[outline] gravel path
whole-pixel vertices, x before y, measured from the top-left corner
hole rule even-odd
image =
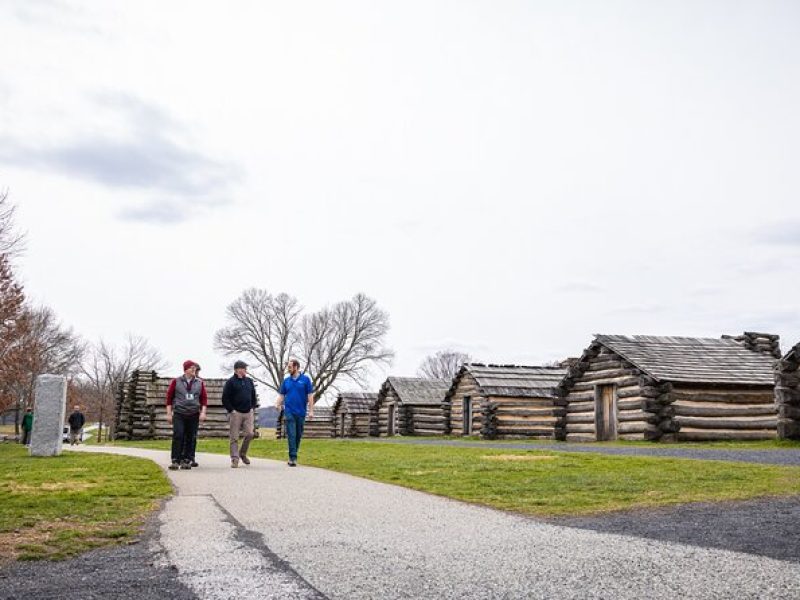
[[[304,467],[291,469],[281,462],[254,459],[250,467],[231,470],[226,456],[201,455],[199,470],[168,472],[178,491],[175,505],[168,505],[161,517],[161,542],[178,572],[179,580],[201,597],[223,597],[218,590],[248,589],[248,573],[229,568],[234,556],[261,572],[277,569],[277,584],[297,586],[312,597],[316,593],[329,598],[698,598],[795,598],[800,596],[800,563],[741,553],[547,523],[329,471]],[[233,532],[215,529],[224,512],[249,535],[235,538],[241,545],[231,544]],[[231,555],[221,563],[196,567],[195,557],[219,553],[218,537]],[[145,457],[167,464],[166,452],[127,448],[100,449]],[[197,506],[182,499],[209,496],[222,512],[215,512],[210,501]],[[214,582],[226,571],[232,574],[223,587]],[[191,544],[192,552],[184,555],[172,550]]]
[[[17,562],[0,568],[0,600],[62,599],[73,597],[83,600],[162,600],[167,597],[173,600],[196,600],[195,594],[178,580],[176,572],[171,566],[158,542],[160,522],[156,516],[148,521],[141,539],[137,543],[94,550],[71,559],[60,561]]]
[[[670,447],[663,445],[619,447],[589,444],[558,442],[532,442],[526,443],[479,441],[400,438],[367,438],[358,441],[366,443],[413,444],[447,446],[524,450],[540,450],[570,452],[587,452],[614,455],[668,457],[709,460],[715,460],[791,466],[800,466],[800,449],[780,449],[750,450]],[[339,440],[344,442],[353,440]]]

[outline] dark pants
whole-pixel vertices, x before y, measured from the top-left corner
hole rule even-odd
[[[31,432],[32,431],[27,430],[23,430],[21,444],[26,445],[30,442]]]
[[[193,457],[196,440],[199,424],[199,414],[189,415],[183,415],[175,413],[173,416],[173,433],[171,455],[172,462],[192,461]]]
[[[290,460],[296,460],[303,433],[305,416],[296,415],[285,413],[284,417],[285,421],[286,435],[288,442]]]

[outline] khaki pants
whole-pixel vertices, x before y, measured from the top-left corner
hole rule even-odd
[[[229,435],[230,445],[230,454],[231,458],[238,458],[242,455],[246,456],[249,445],[254,435],[254,412],[243,413],[233,410],[229,415],[229,421],[230,431]],[[238,437],[243,429],[244,435],[240,450],[238,447]]]

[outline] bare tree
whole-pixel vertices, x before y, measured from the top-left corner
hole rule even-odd
[[[226,308],[228,326],[217,331],[215,335],[215,348],[228,356],[235,357],[245,356],[256,362],[260,368],[252,370],[251,374],[256,380],[277,391],[283,381],[286,363],[290,357],[295,356],[299,348],[299,324],[302,308],[296,299],[284,293],[273,296],[264,290],[250,288]]]
[[[311,378],[318,398],[330,388],[335,388],[334,383],[338,377],[351,381],[363,387],[366,383],[366,377],[373,366],[381,364],[390,364],[395,354],[383,344],[389,328],[389,314],[379,308],[374,300],[363,294],[358,294],[350,300],[341,302],[304,317],[301,324],[302,359]]]
[[[85,344],[73,330],[62,325],[53,310],[48,307],[26,307],[23,314],[24,330],[15,359],[15,373],[9,383],[11,392],[15,396],[17,416],[16,423],[18,429],[22,408],[32,405],[36,378],[43,373],[59,374],[72,378],[78,373],[85,350]]]
[[[7,190],[0,190],[0,254],[6,255],[10,260],[16,257],[24,250],[24,234],[18,232],[16,226],[14,219],[16,208],[10,201]]]
[[[428,356],[420,363],[417,376],[430,379],[453,379],[457,375],[460,368],[463,364],[472,361],[471,355],[451,349],[445,349]]]
[[[98,419],[98,441],[102,441],[104,424],[113,417],[114,396],[119,387],[133,370],[158,370],[166,368],[166,363],[158,351],[150,346],[149,342],[143,337],[128,334],[125,342],[119,350],[101,339],[90,348],[81,366],[81,371],[87,382],[90,393],[85,393],[84,397],[88,398]]]
[[[13,383],[19,376],[20,355],[22,351],[27,323],[25,316],[24,303],[25,299],[22,287],[15,281],[7,254],[0,254],[0,414],[10,407],[16,404],[17,397],[14,391]]]
[[[303,308],[295,298],[284,293],[274,296],[263,290],[251,289],[246,291],[226,309],[228,325],[215,334],[215,348],[230,357],[248,357],[259,366],[251,373],[255,379],[276,391],[280,389],[288,359],[295,356],[304,364],[306,373],[311,377],[317,398],[333,388],[337,379],[345,379],[361,385],[372,366],[392,361],[393,352],[384,346],[384,340],[389,328],[388,314],[377,306],[375,301],[362,294],[356,295],[352,300],[340,302],[317,312],[303,315]]]

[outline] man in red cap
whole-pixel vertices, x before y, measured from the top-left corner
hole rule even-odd
[[[183,364],[184,375],[173,380],[168,388],[166,401],[167,419],[173,427],[173,433],[170,469],[192,469],[192,456],[200,421],[205,421],[207,408],[207,394],[204,382],[196,376],[197,365],[194,361],[186,360]]]

